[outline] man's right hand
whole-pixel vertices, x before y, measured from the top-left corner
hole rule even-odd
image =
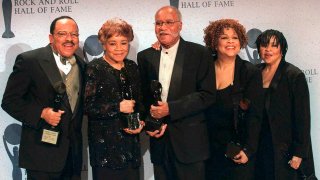
[[[61,117],[64,112],[65,111],[59,110],[58,111],[58,112],[53,111],[53,108],[51,108],[47,107],[42,110],[41,117],[43,119],[49,124],[53,126],[57,126],[59,123],[61,119]]]
[[[150,131],[146,131],[147,134],[151,137],[158,138],[162,137],[165,132],[166,128],[167,128],[167,124],[162,124],[162,125],[160,129],[161,130]]]

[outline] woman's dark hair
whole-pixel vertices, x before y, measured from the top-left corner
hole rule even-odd
[[[280,50],[282,54],[282,59],[285,59],[285,55],[286,55],[288,49],[288,45],[286,39],[283,34],[282,32],[278,31],[279,30],[268,29],[258,36],[255,43],[256,43],[257,48],[259,55],[260,53],[260,47],[267,47],[270,42],[271,38],[274,38],[274,44],[272,44],[277,46],[280,45]]]

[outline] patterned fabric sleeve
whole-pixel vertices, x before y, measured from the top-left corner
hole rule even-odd
[[[113,86],[112,81],[109,81],[108,74],[106,73],[110,72],[107,70],[99,63],[92,62],[92,64],[88,64],[85,77],[86,82],[85,91],[85,110],[86,114],[90,117],[100,118],[113,117],[119,113],[119,98],[117,98],[119,95],[115,88],[118,86]]]

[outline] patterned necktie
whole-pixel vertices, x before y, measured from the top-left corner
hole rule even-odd
[[[64,57],[60,56],[60,60],[63,65],[66,65],[67,60],[72,66],[76,61],[75,58],[73,57],[75,56],[73,56],[69,58]]]
[[[63,65],[66,65],[67,58],[65,57],[60,56],[60,60]]]

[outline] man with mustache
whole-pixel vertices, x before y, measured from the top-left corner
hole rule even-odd
[[[53,20],[51,24],[49,38],[50,44],[45,47],[22,53],[17,56],[12,72],[8,80],[1,107],[11,116],[22,123],[22,128],[19,159],[19,166],[26,169],[28,179],[37,180],[80,179],[82,163],[82,137],[81,133],[82,117],[83,78],[82,74],[85,62],[74,53],[79,48],[79,31],[76,23],[70,16],[62,16]]]
[[[166,6],[159,9],[155,15],[155,32],[158,40],[161,46],[159,51],[153,48],[149,48],[138,53],[137,58],[140,70],[145,103],[146,108],[150,108],[150,116],[156,119],[163,119],[164,122],[161,128],[152,132],[147,131],[150,137],[150,148],[151,158],[154,168],[155,179],[175,179],[191,180],[196,179],[205,179],[205,171],[204,162],[209,156],[209,151],[206,122],[203,110],[214,102],[215,92],[215,85],[213,71],[213,65],[210,54],[206,48],[198,44],[186,41],[179,36],[182,29],[182,23],[181,14],[178,9],[172,6]],[[151,105],[152,95],[150,92],[150,82],[157,79],[162,85],[161,101],[158,102],[158,106]]]

